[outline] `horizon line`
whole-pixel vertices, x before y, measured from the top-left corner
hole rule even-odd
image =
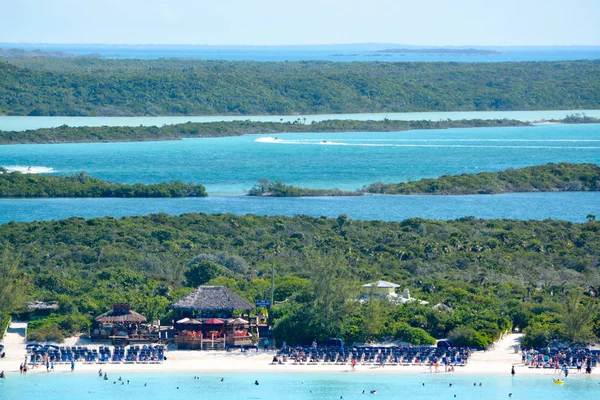
[[[365,42],[314,44],[196,44],[174,43],[109,43],[93,42],[79,43],[57,42],[0,42],[0,45],[53,45],[96,46],[181,46],[204,47],[314,47],[337,46],[356,46],[379,45],[387,45],[426,48],[454,48],[477,47],[491,47],[496,48],[513,47],[511,48],[520,47],[522,48],[527,47],[549,48],[564,47],[579,47],[600,48],[600,44],[595,45],[583,44],[567,44],[545,45],[536,44],[522,45],[491,45],[479,44],[443,45],[409,44],[386,42]]]

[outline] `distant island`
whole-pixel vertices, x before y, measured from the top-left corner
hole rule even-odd
[[[159,127],[154,126],[116,127],[107,126],[97,127],[70,127],[65,125],[54,128],[45,128],[20,132],[10,131],[0,131],[0,144],[78,143],[85,142],[120,142],[174,140],[186,138],[217,137],[238,136],[246,134],[263,134],[317,132],[392,132],[419,129],[444,129],[455,128],[490,127],[529,126],[530,123],[507,119],[485,120],[475,120],[405,121],[384,119],[380,121],[336,120],[329,120],[307,124],[299,119],[292,122],[264,122],[242,121],[173,124]]]
[[[600,123],[600,118],[597,118],[586,116],[585,113],[573,113],[575,114],[568,115],[563,119],[554,119],[547,122],[569,124],[583,124],[596,123]]]
[[[197,184],[187,184],[177,181],[172,181],[167,183],[149,184],[127,184],[107,182],[90,176],[84,172],[70,176],[61,176],[26,174],[19,172],[10,172],[0,167],[0,198],[65,198],[69,197],[86,198],[112,197],[119,198],[160,198],[183,197],[207,197],[204,186]]]
[[[436,54],[459,55],[498,55],[503,53],[496,51],[487,49],[465,48],[391,48],[387,49],[381,50],[376,53],[409,53],[416,54],[414,53],[423,54]]]
[[[572,164],[566,163],[550,164],[507,170],[499,172],[484,172],[476,174],[446,175],[436,178],[392,184],[377,182],[355,191],[344,191],[337,189],[314,189],[302,188],[284,184],[278,180],[272,181],[265,178],[258,181],[256,185],[248,191],[247,196],[274,197],[305,197],[328,196],[360,196],[366,194],[418,195],[456,195],[479,194],[493,194],[517,192],[547,192],[570,191],[600,191],[600,166],[593,164]]]
[[[312,197],[335,196],[361,196],[364,194],[360,191],[343,191],[339,189],[316,189],[302,188],[284,184],[279,180],[272,181],[265,178],[259,180],[256,185],[249,190],[247,194],[248,196],[269,197]]]
[[[328,61],[267,62],[169,59],[126,59],[23,57],[13,57],[0,60],[0,115],[23,116],[95,116],[218,115],[279,115],[451,111],[514,111],[600,109],[600,63],[596,60],[583,61],[459,63],[427,62],[365,62],[339,63]]]
[[[39,49],[31,50],[18,49],[14,48],[4,49],[0,48],[0,58],[32,58],[36,57],[55,58],[65,58],[69,59],[74,58],[99,58],[103,57],[99,54],[95,53],[83,55],[78,55],[70,53],[59,51],[44,51]]]
[[[375,194],[405,194],[448,195],[483,194],[493,194],[517,192],[547,192],[570,191],[600,191],[600,166],[593,164],[550,163],[545,165],[506,170],[499,172],[483,172],[476,174],[446,175],[436,178],[394,184],[374,183],[362,189],[363,192]]]

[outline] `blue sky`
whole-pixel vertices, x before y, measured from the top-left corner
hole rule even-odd
[[[309,0],[21,0],[0,0],[0,43],[72,43],[258,45],[361,43],[373,42],[418,45],[600,45],[600,0]]]

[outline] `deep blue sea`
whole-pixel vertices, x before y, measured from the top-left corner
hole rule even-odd
[[[600,59],[600,47],[596,46],[499,47],[489,46],[467,46],[467,47],[494,51],[499,54],[482,55],[460,54],[461,49],[455,46],[456,53],[439,54],[423,53],[386,53],[382,50],[391,49],[422,48],[418,46],[408,46],[400,44],[361,44],[306,46],[227,46],[155,45],[49,44],[22,44],[0,43],[0,48],[9,49],[39,50],[53,52],[64,52],[77,55],[97,54],[105,58],[120,59],[143,59],[176,58],[208,60],[223,60],[238,61],[242,60],[265,61],[287,61],[320,60],[349,62],[354,61],[379,61],[396,62],[411,61],[434,62],[504,62]]]
[[[173,180],[203,183],[212,197],[204,199],[68,199],[0,200],[0,222],[57,219],[73,216],[89,217],[106,215],[121,216],[165,212],[171,214],[191,212],[278,215],[336,216],[343,213],[359,219],[400,220],[411,217],[451,219],[467,216],[487,218],[543,219],[547,218],[584,221],[586,214],[600,214],[600,193],[535,193],[482,196],[377,196],[330,198],[270,199],[242,197],[260,178],[279,179],[288,184],[314,188],[357,189],[374,182],[398,182],[448,174],[473,173],[565,161],[576,163],[600,163],[600,125],[545,125],[529,127],[452,129],[396,132],[279,134],[153,142],[22,145],[0,146],[0,165],[15,170],[67,175],[86,170],[90,175],[111,181],[152,183]]]
[[[167,400],[195,399],[218,400],[356,400],[368,398],[386,399],[461,399],[465,400],[484,399],[507,399],[512,392],[512,399],[553,399],[572,400],[593,399],[600,390],[596,377],[586,376],[570,376],[565,385],[553,385],[552,376],[532,377],[518,376],[514,378],[507,376],[461,375],[460,369],[456,374],[368,374],[341,372],[337,373],[240,373],[200,374],[200,380],[192,378],[199,373],[123,374],[123,380],[131,380],[129,385],[113,384],[113,380],[105,381],[94,374],[69,373],[12,375],[0,381],[0,396],[4,399],[15,399],[30,398],[30,394],[43,392],[42,399],[47,400],[119,399],[140,400],[154,399]],[[370,390],[377,390],[375,395],[370,394]],[[255,380],[259,380],[259,386],[253,384]]]

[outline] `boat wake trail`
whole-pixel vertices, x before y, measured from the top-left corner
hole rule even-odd
[[[291,145],[327,145],[342,146],[365,147],[412,147],[435,148],[482,148],[505,149],[600,149],[598,146],[584,146],[562,145],[558,144],[554,145],[532,144],[534,143],[543,142],[565,143],[584,142],[583,140],[578,141],[572,140],[557,140],[553,141],[549,140],[539,141],[534,140],[526,142],[533,143],[528,145],[512,144],[456,144],[434,143],[441,141],[437,139],[431,140],[423,140],[420,142],[432,142],[427,144],[415,143],[405,143],[401,144],[395,143],[357,143],[337,142],[326,140],[307,139],[305,140],[284,140],[277,137],[265,137],[254,140],[258,143],[284,144]],[[504,142],[517,142],[517,140],[501,140]],[[458,142],[466,142],[470,140],[452,140]],[[595,142],[592,139],[585,142]],[[419,140],[410,140],[414,142],[419,142]],[[484,140],[476,140],[479,142]],[[491,142],[494,140],[486,140]]]
[[[53,168],[49,167],[41,166],[27,166],[13,165],[11,166],[0,166],[5,169],[9,172],[20,172],[24,174],[37,174],[50,173],[55,172]]]

